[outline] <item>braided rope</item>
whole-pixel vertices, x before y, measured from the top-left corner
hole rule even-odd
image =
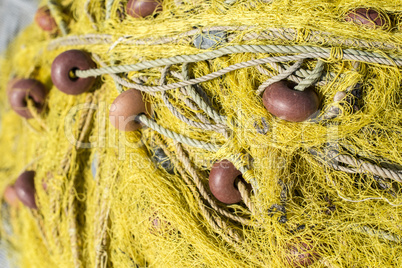
[[[170,101],[168,96],[166,92],[164,91],[161,96],[166,106],[173,115],[180,120],[189,125],[192,126],[203,129],[204,130],[215,131],[219,133],[223,133],[226,132],[225,129],[215,125],[208,123],[202,123],[194,121],[186,117],[179,112],[173,105]],[[170,65],[167,65],[166,67],[162,69],[161,74],[160,85],[162,85],[165,83],[167,74],[169,71]]]
[[[257,95],[260,95],[264,92],[266,88],[267,87],[272,84],[285,79],[294,73],[296,70],[300,68],[303,62],[303,60],[298,60],[289,68],[280,73],[276,76],[270,78],[260,85],[256,92]],[[300,82],[302,81],[301,79]]]
[[[204,112],[218,123],[226,124],[226,117],[222,115],[221,115],[217,112],[209,105],[205,102],[203,98],[195,91],[193,87],[189,86],[188,86],[186,87],[185,88],[187,93],[192,99]],[[183,81],[187,81],[189,80],[188,71],[188,63],[183,63],[182,67],[182,71]]]
[[[196,122],[188,118],[183,115],[178,111],[177,110],[169,100],[169,99],[165,91],[161,94],[162,99],[169,110],[175,117],[189,125],[204,129],[205,130],[213,130],[213,125],[207,122],[208,123],[202,123]],[[161,76],[159,84],[164,86],[166,79],[166,77],[169,71],[169,69],[171,65],[168,65],[163,68],[161,72]]]
[[[325,163],[329,166],[336,170],[342,171],[348,173],[358,173],[356,169],[354,168],[346,167],[332,163],[328,162],[329,163]]]
[[[87,45],[104,44],[102,43],[111,44],[112,42],[112,35],[104,34],[87,34],[85,35],[75,35],[57,38],[49,42],[47,49],[49,50],[53,50],[58,48],[62,46],[70,46]]]
[[[159,59],[128,65],[112,66],[104,68],[85,70],[78,70],[76,73],[77,76],[83,78],[105,74],[114,73],[123,73],[134,71],[139,71],[144,69],[188,62],[196,62],[208,60],[231,54],[240,53],[261,53],[265,54],[269,53],[292,54],[302,53],[303,54],[312,53],[311,58],[322,57],[320,53],[324,53],[329,57],[331,50],[327,48],[304,46],[260,45],[238,45],[236,46],[230,46],[211,51],[198,54],[188,55],[179,55],[172,57]],[[376,58],[383,58],[383,56],[375,53],[359,51],[359,52],[352,50],[344,50],[344,56],[349,55],[349,54],[363,59],[371,57]],[[356,58],[357,61],[360,58]],[[292,59],[297,60],[298,58]]]
[[[287,69],[279,65],[281,64],[275,63],[270,63],[270,64],[274,69],[280,73],[285,72]],[[271,73],[260,65],[257,65],[256,68],[261,74],[268,76],[272,76],[272,73]],[[286,78],[296,83],[298,83],[303,80],[299,76],[291,74]]]
[[[116,78],[118,78],[118,75],[112,74],[110,75],[114,81],[116,89],[119,94],[121,94],[124,90],[121,85],[117,82]],[[111,61],[113,65],[115,62],[116,61],[112,59]],[[113,58],[112,56],[111,58]]]
[[[359,172],[369,171],[375,175],[385,178],[389,178],[394,180],[398,182],[402,182],[402,174],[386,168],[378,166],[362,160],[354,158],[354,157],[347,155],[341,155],[341,154],[336,156],[333,158],[339,161],[350,165],[356,167],[356,171]],[[333,155],[336,152],[332,152]]]
[[[310,153],[320,156],[320,162],[321,162],[332,168],[349,173],[354,173],[369,172],[375,175],[379,176],[383,178],[388,178],[398,182],[402,182],[402,173],[392,169],[387,168],[372,164],[366,161],[358,159],[349,155],[341,154],[335,150],[331,150],[327,152],[327,156],[324,156],[313,149],[309,149]],[[346,167],[339,165],[333,161],[338,161],[342,163],[349,165],[353,167]],[[326,161],[327,157],[331,158]]]
[[[136,117],[136,119],[148,127],[156,131],[164,136],[168,137],[178,142],[186,144],[190,146],[207,150],[214,152],[218,151],[219,150],[219,146],[209,143],[187,137],[172,131],[166,129],[159,125],[151,119],[149,119],[145,114],[141,114]]]
[[[291,56],[285,56],[271,57],[260,59],[252,60],[235,64],[228,67],[201,77],[162,86],[146,86],[140,85],[133,83],[128,82],[121,78],[114,78],[117,82],[124,86],[147,92],[154,92],[168,90],[189,85],[193,85],[211,80],[232,71],[261,64],[272,62],[288,61],[295,60],[304,59],[312,57],[323,58],[330,56],[328,53],[307,53]],[[83,71],[80,70],[76,72],[76,75],[81,77],[90,77],[90,75],[88,76],[88,72],[97,72],[103,69],[103,70],[117,68],[120,66],[116,66],[114,67],[109,67],[97,69],[94,69]],[[356,60],[356,58],[361,56],[348,55],[344,55],[349,59]],[[385,59],[377,59],[381,62],[389,62],[389,60]],[[85,71],[87,75],[82,75]],[[375,59],[370,59],[372,60],[375,61]],[[402,60],[400,63],[402,64]]]
[[[299,76],[300,77],[304,77],[304,78],[308,76],[312,71],[301,68],[295,71],[295,75]],[[271,63],[271,65],[277,65],[277,67],[275,68],[282,69],[283,69],[283,66],[282,68],[281,63]]]
[[[205,91],[200,85],[196,85],[195,84],[194,89],[202,98],[209,106],[212,106],[212,102],[210,97],[209,96]]]
[[[184,101],[185,104],[191,109],[195,111],[196,111],[200,109],[191,99],[187,98],[185,98]],[[195,113],[195,114],[198,119],[203,123],[206,124],[210,124],[210,122],[208,118],[202,113],[198,112]],[[224,128],[224,126],[220,124],[216,124],[216,125],[222,127],[220,128]],[[185,95],[188,96],[187,94]],[[184,92],[186,93],[188,92]]]
[[[167,37],[155,38],[150,37],[142,39],[133,39],[132,40],[133,36],[122,36],[117,39],[114,46],[120,44],[120,43],[130,45],[159,45],[168,43],[172,43],[184,37],[188,43],[193,40],[194,36],[199,34],[203,31],[242,31],[249,30],[255,27],[251,26],[211,26],[213,27],[204,28],[204,30],[200,29],[191,30],[171,37]],[[87,0],[87,1],[84,7],[86,15],[93,24],[92,26],[97,29],[95,22],[88,10],[89,4],[91,0]],[[228,39],[229,41],[234,39],[235,34],[229,34]],[[270,31],[274,31],[279,33],[283,29],[270,29]],[[276,36],[274,38],[283,39],[281,35]],[[104,42],[100,44],[108,44],[111,42]],[[291,35],[286,37],[292,39]],[[247,38],[243,38],[244,41],[247,41]],[[288,29],[289,31],[293,31],[293,29]],[[89,45],[92,43],[88,43]],[[247,36],[248,34],[244,35]],[[256,36],[259,37],[259,35]]]
[[[320,163],[333,169],[341,171],[348,173],[357,173],[355,168],[347,167],[340,165],[335,161],[331,160],[333,159],[327,159],[329,158],[325,155],[311,148],[308,150],[311,155],[316,156],[318,157],[314,159],[316,159]]]
[[[110,75],[114,81],[116,86],[116,89],[119,93],[120,94],[124,91],[121,87],[118,81],[119,81],[119,76],[115,74],[110,74]],[[106,64],[101,60],[100,56],[94,53],[92,53],[92,55],[95,61],[96,61],[102,66],[106,66]]]
[[[306,41],[309,42],[314,42],[320,44],[329,44],[333,47],[336,46],[350,46],[364,48],[369,48],[387,50],[393,50],[401,47],[399,47],[392,44],[382,43],[384,42],[371,41],[351,39],[342,40],[342,37],[338,36],[334,36],[332,33],[316,31],[312,31],[309,35]],[[261,40],[288,40],[293,41],[297,40],[298,35],[298,31],[294,29],[277,29],[273,28],[266,31],[261,32],[260,34],[254,33],[249,33],[244,36],[242,40],[244,41],[256,39]]]
[[[295,76],[295,79],[299,79],[300,80],[294,82],[300,83],[301,79],[301,77],[305,77],[304,78],[310,75],[312,71],[307,69],[301,68],[297,69],[292,76]],[[282,72],[286,70],[287,69],[283,67],[281,63],[277,62],[279,63],[270,63],[271,66],[279,72]],[[327,72],[328,76],[329,75],[328,79],[332,79],[338,76],[342,77],[343,75],[344,74],[340,74],[331,72]],[[325,79],[324,81],[322,81],[318,82],[318,85],[325,85],[326,83]]]
[[[226,231],[226,233],[238,243],[242,243],[244,240],[244,238],[234,229],[227,226],[226,222],[222,221],[222,220],[220,217],[212,215],[212,217],[215,222],[219,228],[225,231]]]
[[[286,78],[298,84],[299,83],[303,80],[303,78],[307,77],[312,71],[301,68],[298,68],[294,73]],[[329,77],[328,78],[321,81],[316,82],[316,85],[321,86],[327,84],[327,79],[332,79],[338,76],[341,77],[344,75],[340,74],[336,74],[332,72],[328,72]],[[270,64],[274,69],[280,73],[284,72],[291,67],[284,68],[281,63],[277,62],[272,62],[274,63],[270,63]],[[263,75],[272,76],[272,74],[262,67],[260,66],[256,66],[257,70]]]
[[[247,188],[246,184],[240,180],[237,181],[237,186],[242,198],[244,203],[254,215],[255,211],[255,207],[254,204],[251,200],[250,196],[250,192]]]
[[[290,76],[295,76],[295,80],[296,78],[300,79],[298,82],[298,84],[301,80],[301,77],[306,77],[310,72],[310,70],[306,70],[302,68],[298,68],[294,73],[295,74]],[[277,62],[279,63],[270,63],[270,64],[273,68],[279,72],[283,72],[286,71],[287,68],[284,68],[281,63]]]
[[[167,75],[170,71],[169,68],[170,70],[171,65],[167,65],[162,69],[161,73],[161,77],[159,83],[159,85],[163,85],[165,84]]]
[[[319,47],[305,46],[301,46],[297,45],[293,46],[273,45],[238,45],[236,46],[230,46],[221,48],[216,50],[193,55],[178,55],[173,57],[141,62],[139,63],[128,65],[112,66],[87,70],[77,70],[76,73],[77,77],[85,78],[93,76],[98,76],[104,74],[137,71],[150,68],[173,64],[178,64],[188,62],[195,62],[208,60],[235,53],[273,53],[290,54],[297,53],[306,54],[311,53],[311,58],[329,58],[328,53],[330,53],[332,49]],[[352,49],[345,49],[343,52],[343,58],[349,60],[361,61],[371,63],[377,63],[381,64],[402,66],[402,58],[395,58],[391,60],[386,56],[373,52],[369,52]],[[297,57],[297,54],[293,60],[301,59],[304,57]]]
[[[304,54],[290,56],[286,56],[270,57],[261,59],[257,59],[248,61],[235,64],[228,67],[201,77],[162,86],[144,86],[133,83],[128,82],[120,77],[117,81],[122,85],[130,88],[134,88],[141,91],[148,92],[155,92],[168,90],[189,85],[193,85],[211,80],[221,76],[232,71],[261,64],[272,62],[290,61],[309,58],[314,57],[322,57],[324,58],[329,56],[329,53],[308,53]],[[85,71],[77,71],[76,74],[79,72],[87,72],[92,70]],[[97,69],[91,69],[96,72]],[[84,77],[90,77],[89,75]],[[114,68],[113,66],[109,68]]]
[[[184,98],[184,103],[191,109],[195,111],[200,110],[200,109],[197,105],[193,99],[188,98]],[[204,123],[209,124],[210,122],[210,120],[202,113],[198,113],[197,111],[196,115],[199,120]],[[170,73],[175,77],[181,80],[184,80],[183,76],[177,72],[171,71]],[[188,92],[184,89],[186,88],[181,88],[181,92],[186,96],[189,96]],[[218,125],[223,128],[224,128],[224,125],[218,124],[216,125]]]
[[[262,210],[262,206],[258,206],[261,203],[259,195],[259,186],[257,181],[252,170],[249,169],[242,159],[245,155],[239,153],[239,154],[227,156],[227,158],[236,168],[238,170],[242,173],[242,177],[248,182],[251,184],[254,195],[254,197],[257,202],[257,207],[259,208],[259,213],[260,218],[262,218],[264,214]],[[246,195],[244,191],[239,193],[243,194],[242,195],[244,201],[244,196],[246,201],[245,203],[254,216],[256,216],[255,206],[252,203],[248,197],[248,192]]]
[[[250,31],[256,28],[255,26],[211,26],[192,30],[172,36],[166,37],[154,38],[150,37],[142,39],[128,39],[134,37],[128,36],[124,39],[122,39],[118,42],[130,45],[158,45],[177,42],[181,38],[186,38],[186,40],[181,40],[190,42],[194,37],[202,32],[219,31],[229,32],[227,38],[230,43],[232,41],[240,36],[242,41],[247,41],[256,39],[261,40],[287,40],[294,41],[297,39],[298,31],[290,28],[270,28],[258,33],[254,31],[243,34],[244,31]],[[314,31],[308,35],[308,41],[314,42],[320,44],[329,44],[332,46],[338,46],[343,45],[364,48],[377,48],[389,50],[393,50],[399,48],[394,45],[381,42],[360,40],[352,39],[343,40],[338,36],[334,36],[330,33],[326,32]],[[229,33],[231,32],[241,32],[239,33]]]
[[[185,37],[187,42],[193,40],[194,36],[201,33],[203,31],[224,31],[228,32],[227,39],[230,42],[239,37],[242,39],[238,41],[247,41],[256,39],[259,40],[283,40],[296,41],[298,34],[297,30],[290,28],[270,28],[263,30],[259,33],[251,31],[258,27],[254,26],[211,26],[188,31],[174,36],[157,38],[150,37],[142,39],[129,39],[134,37],[132,36],[125,36],[123,39],[119,38],[117,44],[122,43],[130,45],[158,45],[177,42],[181,38]],[[351,39],[342,40],[342,38],[327,32],[313,31],[308,36],[306,41],[321,44],[328,44],[331,46],[350,46],[362,48],[369,48],[385,50],[391,50],[400,49],[400,47],[393,44],[375,41],[371,41]],[[93,22],[93,27],[96,28],[92,18],[89,17],[90,21]],[[249,31],[243,35],[242,31]],[[103,44],[108,44],[109,42],[104,41]],[[241,32],[239,33],[230,33],[232,32]],[[264,2],[268,0],[260,0]],[[88,5],[90,0],[87,1]]]
[[[194,121],[186,117],[179,112],[178,111],[172,104],[169,100],[169,98],[166,93],[167,92],[162,92],[162,98],[166,106],[173,115],[183,122],[191,126],[192,126],[205,130],[210,131],[214,131],[220,133],[226,132],[224,128],[223,130],[222,128],[212,124],[207,124]]]
[[[368,48],[386,50],[391,50],[400,49],[400,47],[393,44],[386,43],[378,41],[368,41],[360,39],[347,39],[343,40],[342,37],[333,35],[332,33],[327,32],[315,31],[311,31],[305,41],[308,42],[313,42],[319,44],[328,44],[331,46],[350,46],[362,48]],[[242,35],[242,41],[247,41],[256,39],[261,40],[281,40],[296,41],[298,37],[298,30],[290,28],[269,28],[259,33],[255,32],[250,32]],[[248,30],[252,30],[256,28],[255,26],[250,26],[246,29],[240,29],[237,31]],[[226,30],[231,30],[236,31],[235,27],[228,26]],[[238,37],[233,34],[234,37],[230,37],[229,40]]]
[[[259,188],[256,180],[253,173],[243,162],[241,158],[242,156],[242,154],[237,154],[235,155],[227,156],[227,158],[230,162],[234,163],[233,164],[236,168],[238,170],[242,173],[243,178],[252,185],[254,194],[257,194]]]
[[[324,67],[324,62],[320,60],[318,60],[316,66],[312,72],[296,86],[294,88],[295,90],[302,91],[316,83],[319,80],[323,73]]]

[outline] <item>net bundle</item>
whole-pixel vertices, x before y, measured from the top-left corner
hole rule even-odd
[[[401,242],[402,122],[401,90],[402,42],[401,2],[392,0],[352,1],[283,0],[233,1],[166,0],[146,3],[156,3],[149,14],[136,14],[135,1],[62,0],[41,2],[36,21],[17,37],[2,58],[0,78],[1,106],[0,192],[14,190],[21,202],[11,203],[5,193],[1,214],[3,221],[1,236],[15,253],[13,261],[22,267],[400,267]],[[55,77],[56,61],[63,53],[71,51],[82,56],[90,68],[70,67],[65,76],[72,84],[62,90]],[[24,95],[16,95],[23,81],[31,81]],[[227,192],[233,193],[239,200],[225,201]],[[87,88],[78,93],[81,81],[90,81]],[[71,55],[62,61],[65,66],[76,59]],[[38,100],[34,88],[38,83],[42,84]],[[29,177],[34,185],[20,183],[21,179]],[[223,187],[216,178],[232,180]]]

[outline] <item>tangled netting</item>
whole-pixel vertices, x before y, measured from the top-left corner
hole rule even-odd
[[[0,190],[13,183],[23,170],[36,170],[35,178],[37,210],[3,205],[1,215],[3,219],[2,237],[17,254],[13,260],[21,267],[294,267],[299,265],[315,267],[400,267],[402,246],[402,191],[402,108],[400,87],[402,62],[402,2],[393,0],[353,0],[322,1],[314,0],[233,1],[163,0],[163,9],[153,16],[135,19],[125,14],[126,1],[62,0],[44,1],[58,25],[58,32],[46,33],[33,23],[12,44],[1,61],[1,82]],[[319,110],[304,122],[289,122],[275,117],[266,110],[261,97],[266,87],[281,80],[289,80],[296,84],[295,91],[313,87],[320,100]],[[87,51],[97,65],[96,69],[75,71],[77,77],[98,77],[90,92],[75,96],[66,95],[53,86],[50,78],[51,64],[57,55],[72,48]],[[28,99],[28,106],[34,117],[28,120],[20,118],[10,107],[7,100],[7,84],[13,77],[38,79],[49,89],[46,107],[39,115]],[[109,106],[120,93],[131,88],[139,90],[150,105],[148,113],[135,117],[144,126],[135,132],[120,132],[109,124]],[[243,200],[238,204],[226,205],[216,200],[209,190],[208,179],[213,163],[224,159],[231,161],[242,174],[245,182],[235,181]],[[384,14],[388,26],[373,28],[344,21],[345,13],[359,7],[369,7]],[[210,41],[210,46],[199,45],[205,40]]]

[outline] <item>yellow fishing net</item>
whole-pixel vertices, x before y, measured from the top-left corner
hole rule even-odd
[[[1,122],[0,191],[4,191],[24,170],[35,170],[36,210],[22,206],[3,206],[1,215],[5,221],[1,235],[18,254],[16,260],[20,267],[388,267],[401,267],[401,246],[402,118],[401,94],[402,38],[401,26],[402,0],[328,1],[305,0],[235,1],[164,0],[161,11],[142,19],[126,15],[126,1],[64,0],[40,3],[49,7],[59,29],[49,34],[33,23],[17,38],[2,57],[0,80]],[[301,67],[282,78],[300,84],[308,82],[320,98],[319,110],[308,120],[297,122],[282,120],[268,112],[258,91],[261,85],[292,67],[298,60]],[[72,49],[86,50],[101,70],[92,89],[80,95],[67,95],[54,87],[50,76],[52,62],[60,53]],[[147,114],[139,118],[144,126],[133,132],[120,132],[109,123],[109,108],[118,95],[131,87],[127,83],[142,86],[143,98],[152,105]],[[28,106],[35,117],[27,120],[17,115],[8,104],[8,82],[15,78],[35,78],[49,89],[45,109],[38,115],[29,99]],[[243,184],[238,185],[244,201],[229,205],[217,201],[208,188],[209,174],[214,163],[224,159],[231,161],[251,186],[251,191]],[[384,27],[371,27],[345,20],[345,14],[357,8],[370,8],[383,15]],[[212,39],[211,46],[199,45]]]

